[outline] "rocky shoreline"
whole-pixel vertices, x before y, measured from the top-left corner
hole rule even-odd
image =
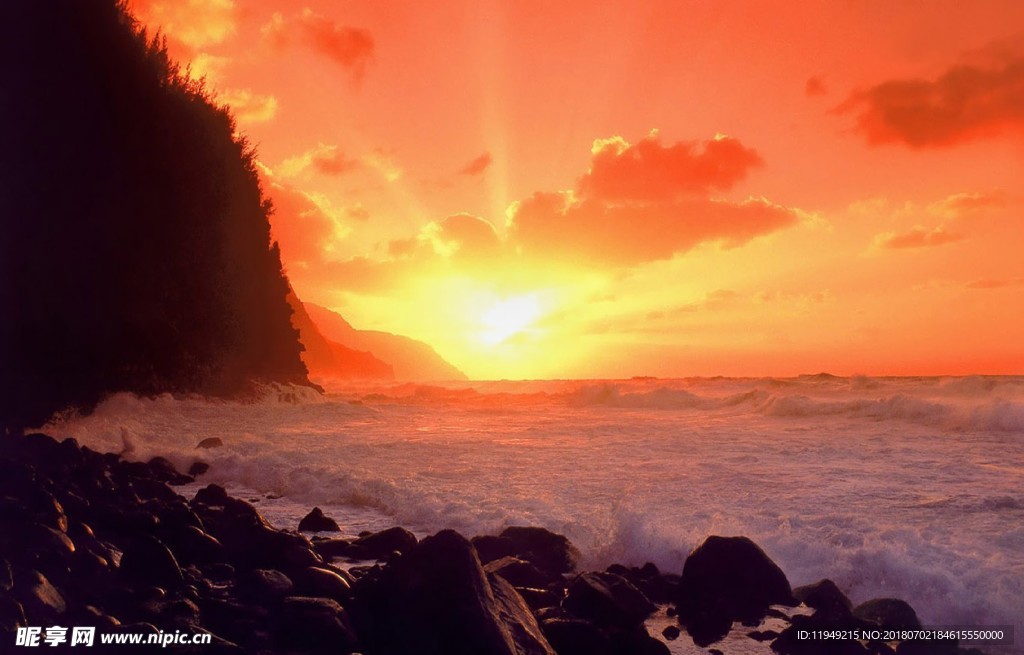
[[[0,652],[13,652],[18,627],[95,626],[98,633],[209,633],[210,645],[172,645],[176,653],[305,653],[535,655],[659,655],[670,653],[666,640],[690,639],[709,653],[722,653],[714,647],[737,623],[749,627],[749,639],[767,643],[778,655],[980,655],[981,650],[960,648],[955,641],[801,640],[800,632],[919,628],[913,608],[899,599],[875,599],[855,607],[829,579],[792,590],[784,572],[746,537],[710,537],[690,555],[680,573],[662,573],[652,563],[641,567],[611,566],[605,571],[577,572],[578,550],[564,537],[536,527],[509,527],[500,534],[467,538],[449,529],[420,540],[400,526],[350,540],[306,535],[269,526],[252,504],[230,496],[222,487],[209,484],[188,501],[172,488],[206,471],[201,461],[181,475],[166,459],[132,462],[40,434],[3,438],[0,466]],[[338,527],[317,508],[298,527],[327,535]],[[659,637],[649,634],[644,622],[657,611],[675,619]],[[781,630],[758,630],[766,616],[783,620]]]

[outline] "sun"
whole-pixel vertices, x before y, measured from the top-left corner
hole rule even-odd
[[[528,330],[533,323],[540,317],[541,309],[536,294],[526,294],[496,301],[487,309],[481,317],[481,321],[484,327],[479,336],[482,341],[489,345],[497,345],[503,343],[511,337]]]

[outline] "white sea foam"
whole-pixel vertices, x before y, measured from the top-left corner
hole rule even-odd
[[[541,525],[568,535],[584,551],[586,567],[652,561],[665,570],[679,571],[687,553],[709,534],[746,534],[762,545],[797,585],[831,576],[856,602],[883,595],[908,599],[926,623],[1015,624],[1024,635],[1024,383],[1023,378],[846,378],[808,376],[791,379],[718,379],[461,383],[448,386],[397,385],[339,388],[324,398],[273,388],[261,401],[243,404],[193,399],[111,397],[89,416],[47,425],[48,432],[140,460],[163,454],[183,469],[199,458],[213,465],[201,482],[220,482],[255,500],[272,523],[289,528],[315,503],[353,532],[402,524],[423,535],[450,526],[470,535],[493,532],[512,524]],[[196,450],[201,438],[222,437],[222,449]]]

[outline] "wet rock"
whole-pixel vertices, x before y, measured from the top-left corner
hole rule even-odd
[[[17,627],[23,627],[27,626],[27,620],[22,605],[11,597],[2,596],[0,599],[0,636],[5,636],[16,631]]]
[[[224,487],[214,484],[210,484],[197,492],[193,500],[194,503],[217,506],[221,506],[230,499]]]
[[[675,626],[669,626],[664,627],[662,634],[666,639],[671,641],[676,639],[680,636],[681,632],[679,628]]]
[[[499,575],[514,586],[519,587],[544,588],[553,583],[561,580],[560,576],[542,572],[532,564],[519,558],[509,556],[487,563],[484,568],[489,573]]]
[[[297,593],[304,596],[328,598],[339,602],[343,602],[351,597],[352,590],[350,581],[337,572],[322,567],[308,567],[295,577],[295,589]]]
[[[529,587],[522,587],[516,586],[516,590],[531,609],[536,613],[544,608],[549,608],[557,606],[561,602],[562,598],[561,590],[541,589]]]
[[[850,616],[852,605],[850,600],[842,593],[832,580],[824,579],[812,584],[799,587],[793,590],[794,597],[799,601],[821,613],[836,617]]]
[[[166,545],[152,537],[140,536],[124,553],[120,562],[120,573],[128,584],[137,587],[152,585],[167,588],[180,588],[184,582],[178,562]]]
[[[339,532],[340,529],[338,525],[332,518],[325,516],[319,507],[314,507],[312,511],[301,520],[298,527],[299,531],[324,532]]]
[[[297,648],[311,650],[318,653],[350,653],[356,643],[356,638],[345,610],[335,601],[322,598],[290,597],[285,599],[277,619],[275,635],[279,644],[290,649]]]
[[[368,650],[383,655],[414,653],[422,655],[458,654],[514,655],[555,655],[545,640],[536,638],[540,632],[522,600],[511,586],[500,584],[497,598],[472,545],[457,532],[446,530],[423,540],[402,557],[394,560],[376,573],[368,573],[357,581],[352,613],[358,634]]]
[[[678,582],[678,576],[662,574],[654,563],[649,562],[640,567],[627,567],[615,564],[609,566],[607,570],[625,578],[644,593],[653,603],[668,603],[677,596]]]
[[[209,471],[210,465],[205,462],[197,460],[191,464],[187,472],[188,476],[197,477],[204,474]]]
[[[563,608],[577,616],[591,620],[602,626],[614,626],[620,628],[630,628],[638,626],[657,608],[645,595],[623,577],[608,572],[582,573],[570,583],[567,595],[562,604]]]
[[[580,554],[577,548],[565,537],[537,527],[508,527],[499,536],[512,544],[514,554],[532,563],[541,570],[556,573],[568,573],[575,570]]]
[[[237,644],[252,647],[250,652],[260,652],[269,636],[263,631],[267,630],[270,623],[270,613],[260,605],[247,603],[232,599],[206,597],[199,600],[199,605],[204,626],[221,636]]]
[[[165,458],[157,456],[148,461],[149,468],[155,479],[164,482],[175,485],[187,484],[195,481],[189,476],[181,474],[171,462]]]
[[[180,528],[168,537],[172,551],[176,555],[180,562],[192,564],[203,564],[223,561],[225,557],[225,550],[223,545],[214,537],[191,525],[187,525]]]
[[[238,577],[238,589],[245,596],[263,600],[276,599],[291,595],[294,588],[292,580],[282,572],[268,569],[255,569]]]
[[[46,577],[37,571],[31,570],[16,573],[15,590],[16,600],[20,601],[29,622],[33,625],[43,625],[65,612],[67,607],[64,597],[50,582]]]
[[[898,630],[909,630],[920,629],[921,625],[916,613],[909,604],[902,600],[890,598],[880,598],[867,601],[855,607],[852,612],[855,617],[872,623],[885,629]]]
[[[314,537],[312,544],[317,553],[325,559],[348,556],[348,554],[351,550],[352,541],[348,539],[335,538],[329,539],[322,539]]]
[[[352,545],[361,548],[367,559],[384,559],[393,552],[406,553],[418,543],[415,535],[402,527],[394,527],[382,531],[359,537]]]
[[[795,605],[788,581],[784,573],[756,544],[746,537],[730,537],[710,536],[687,558],[680,581],[677,600],[681,618],[688,626],[696,620],[710,625],[717,625],[719,631],[726,620],[756,621],[762,618],[771,604]]]
[[[487,579],[493,593],[496,612],[502,623],[510,633],[516,653],[530,653],[536,655],[554,655],[545,637],[530,608],[522,597],[509,582],[495,575],[488,575]]]
[[[198,448],[207,449],[221,447],[224,445],[223,441],[218,437],[210,437],[201,440],[196,446],[197,450]]]
[[[711,605],[691,611],[686,620],[686,629],[695,644],[701,647],[705,647],[718,641],[725,637],[731,629],[733,622],[728,612],[717,606]]]
[[[592,623],[581,619],[565,618],[555,618],[544,621],[541,626],[546,639],[559,655],[614,655],[612,644],[608,634]]]

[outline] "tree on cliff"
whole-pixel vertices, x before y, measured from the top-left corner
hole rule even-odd
[[[125,390],[146,394],[169,392],[237,393],[255,379],[308,383],[286,297],[288,289],[276,244],[270,245],[269,206],[261,191],[250,146],[237,133],[230,113],[213,102],[201,83],[189,79],[168,56],[161,39],[150,37],[115,0],[48,1],[12,0],[0,6],[0,352],[0,423],[8,428],[33,425],[66,406],[89,407],[110,392]]]

